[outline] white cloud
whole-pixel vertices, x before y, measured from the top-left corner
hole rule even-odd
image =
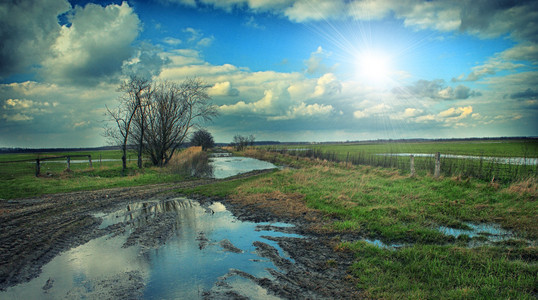
[[[60,26],[58,23],[58,15],[67,11],[72,7],[66,0],[51,0],[49,1],[0,1],[0,39],[2,42],[2,47],[0,47],[0,78],[8,76],[12,74],[26,71],[26,68],[39,63],[51,54],[50,49],[60,32]]]
[[[339,18],[345,15],[346,3],[342,0],[298,0],[293,3],[293,5],[285,9],[284,14],[286,16],[291,20],[297,22],[317,21],[322,20]]]
[[[276,98],[272,90],[265,90],[263,98],[257,101],[249,103],[245,103],[244,101],[240,101],[235,104],[229,105],[223,105],[218,108],[222,113],[229,114],[245,113],[264,114],[273,114],[277,113],[276,111],[275,102]]]
[[[129,59],[133,52],[132,44],[140,30],[138,17],[127,3],[123,2],[121,6],[117,5],[111,5],[104,7],[94,4],[88,4],[84,7],[77,6],[69,20],[71,24],[62,26],[58,37],[52,47],[53,55],[43,61],[43,73],[47,79],[56,82],[87,84],[95,84],[99,81],[119,74],[124,60]]]
[[[208,94],[211,96],[238,96],[240,92],[236,89],[232,88],[231,84],[228,80],[224,82],[218,82],[210,88],[208,90]]]
[[[285,115],[270,117],[269,116],[268,120],[278,121],[279,120],[287,120],[306,117],[317,117],[326,116],[333,112],[334,108],[330,105],[321,105],[316,103],[314,104],[308,105],[303,102],[298,105],[299,106],[292,107],[290,111],[288,111]]]
[[[318,97],[332,95],[336,94],[341,92],[342,86],[340,82],[333,73],[327,73],[322,76],[317,80],[317,84],[313,93],[311,97]]]

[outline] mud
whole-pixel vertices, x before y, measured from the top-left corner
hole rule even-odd
[[[49,195],[33,199],[21,199],[0,202],[0,290],[31,280],[41,274],[41,268],[60,253],[106,235],[123,233],[128,222],[140,222],[130,234],[122,247],[138,245],[144,251],[156,248],[166,243],[177,225],[174,216],[165,212],[148,218],[119,221],[115,224],[100,226],[103,221],[94,214],[101,212],[112,212],[129,203],[143,199],[177,197],[172,191],[177,188],[208,184],[216,180],[200,180],[175,184],[152,185],[143,187],[110,189],[106,190]],[[270,230],[301,234],[304,238],[280,237],[265,237],[275,242],[285,251],[285,256],[272,246],[260,241],[254,243],[257,254],[271,261],[277,268],[268,270],[273,278],[260,278],[242,271],[232,269],[218,280],[210,290],[204,291],[198,296],[205,299],[254,299],[258,298],[311,299],[360,298],[352,278],[347,272],[353,260],[351,253],[334,252],[335,241],[332,236],[313,231],[313,218],[310,213],[302,215],[281,214],[269,209],[263,209],[228,199],[219,199],[238,219],[259,222],[286,222],[296,225],[292,228],[261,224],[258,230]],[[136,271],[128,271],[94,282],[87,282],[84,290],[72,289],[65,297],[69,299],[86,298],[110,299],[119,298],[138,299],[143,297],[144,287],[144,275]],[[244,252],[226,239],[217,243],[227,252],[238,253]],[[201,231],[196,238],[201,251],[211,243]],[[50,279],[40,285],[45,293],[55,286],[54,278]],[[206,207],[216,200],[202,197],[192,197]],[[240,289],[245,281],[250,283],[248,290]],[[239,176],[249,176],[259,172]]]

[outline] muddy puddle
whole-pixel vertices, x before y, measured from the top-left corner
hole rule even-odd
[[[269,162],[263,161],[257,159],[246,157],[240,157],[230,156],[227,154],[221,154],[213,156],[210,160],[210,163],[212,167],[213,171],[212,178],[220,179],[225,178],[252,171],[259,170],[273,169],[278,167],[273,164]]]
[[[198,299],[211,294],[231,293],[255,299],[269,299],[276,298],[255,282],[261,278],[273,278],[270,270],[278,270],[271,260],[258,253],[261,245],[274,248],[285,261],[294,262],[271,238],[280,237],[303,238],[299,235],[288,233],[293,225],[281,223],[256,223],[239,221],[218,201],[204,207],[195,201],[184,198],[164,199],[134,202],[114,210],[94,213],[94,217],[102,219],[99,230],[104,233],[101,237],[60,254],[43,267],[40,276],[28,282],[10,288],[0,293],[0,299],[72,299],[91,298]]]

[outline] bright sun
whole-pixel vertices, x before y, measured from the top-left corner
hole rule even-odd
[[[376,52],[363,52],[358,57],[358,72],[360,76],[368,79],[372,81],[380,81],[387,80],[391,71],[389,64],[389,58],[385,54]]]

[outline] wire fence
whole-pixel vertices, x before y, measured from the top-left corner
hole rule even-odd
[[[268,151],[294,156],[325,160],[333,162],[341,162],[354,165],[367,165],[378,167],[398,169],[403,174],[409,174],[413,172],[411,166],[413,161],[414,169],[416,173],[423,174],[440,175],[449,177],[454,176],[460,176],[464,178],[475,178],[483,180],[499,182],[511,182],[538,176],[538,169],[537,158],[523,158],[479,157],[471,157],[452,155],[438,155],[438,171],[436,172],[436,154],[420,155],[421,154],[414,155],[397,153],[377,154],[363,152],[347,153],[332,151],[323,151],[320,149],[285,149],[267,148]]]
[[[0,179],[13,179],[22,176],[32,174],[36,176],[50,176],[57,175],[63,172],[67,172],[86,169],[93,168],[93,163],[91,155],[63,155],[65,156],[42,157],[38,157],[34,159],[29,159],[9,161],[0,161]]]

